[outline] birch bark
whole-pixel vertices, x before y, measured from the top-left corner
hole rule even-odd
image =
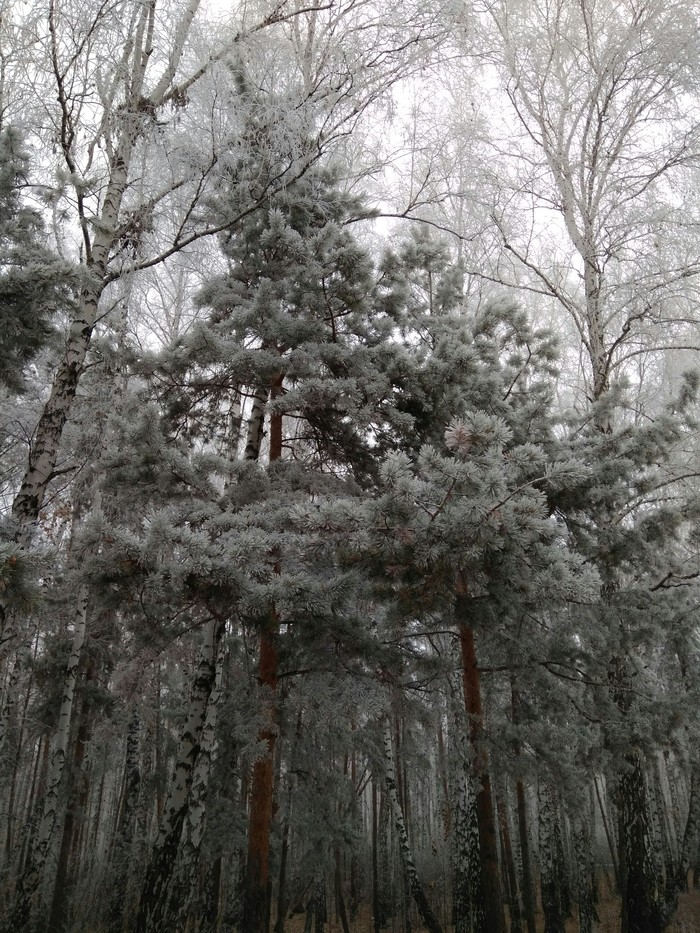
[[[143,884],[134,933],[158,933],[171,929],[167,916],[168,900],[171,893],[171,883],[180,844],[183,827],[191,801],[191,789],[201,749],[208,709],[216,681],[218,652],[224,626],[220,620],[213,618],[204,629],[202,647],[190,697],[188,715],[178,746],[175,765],[157,837]]]
[[[405,872],[409,883],[410,889],[423,922],[430,933],[442,933],[440,924],[434,913],[418,876],[406,828],[404,817],[399,798],[394,762],[394,754],[392,745],[391,724],[387,716],[384,726],[385,783],[398,836],[398,841]]]

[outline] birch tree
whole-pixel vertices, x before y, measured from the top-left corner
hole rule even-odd
[[[655,349],[696,345],[698,257],[691,231],[695,222],[696,204],[689,192],[696,172],[700,128],[689,100],[696,86],[696,34],[693,5],[685,2],[661,3],[600,2],[533,4],[506,0],[488,7],[486,34],[490,55],[509,105],[510,117],[493,130],[495,158],[506,175],[491,215],[504,247],[501,280],[517,285],[506,270],[513,261],[525,288],[555,300],[572,321],[585,353],[584,379],[589,398],[598,400],[608,389],[614,376],[633,376],[636,357]]]

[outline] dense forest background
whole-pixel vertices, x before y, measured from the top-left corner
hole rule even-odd
[[[700,314],[700,33],[695,0],[254,0],[240,5],[181,0],[0,0],[0,928],[7,933],[239,933],[412,930],[488,933],[613,929],[628,933],[692,930],[700,878],[700,471],[698,453]]]

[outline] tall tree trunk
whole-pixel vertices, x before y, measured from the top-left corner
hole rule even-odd
[[[661,933],[663,926],[658,889],[660,880],[654,875],[651,832],[646,793],[644,771],[639,752],[630,752],[625,758],[626,768],[618,774],[615,795],[619,819],[619,858],[622,887],[622,933]]]
[[[536,913],[531,854],[528,827],[527,809],[524,785],[522,778],[516,778],[516,800],[518,819],[518,836],[522,865],[522,884],[524,913],[528,933],[536,933],[536,924],[535,917]]]
[[[267,933],[270,921],[271,886],[270,863],[270,837],[273,819],[274,755],[277,716],[276,701],[278,658],[277,637],[279,625],[275,609],[270,611],[268,626],[261,632],[258,678],[260,684],[268,694],[267,725],[258,736],[266,747],[264,756],[256,760],[253,766],[249,812],[248,845],[244,903],[243,928],[249,933]]]
[[[335,861],[334,872],[334,878],[335,894],[337,909],[337,915],[340,921],[342,927],[343,933],[350,933],[350,927],[348,921],[346,906],[343,891],[343,886],[341,856],[340,846],[336,844],[334,850]]]
[[[391,805],[395,826],[397,831],[400,850],[405,872],[409,882],[410,888],[421,918],[429,933],[442,933],[440,925],[431,907],[417,873],[407,833],[396,781],[396,774],[392,744],[391,724],[387,716],[385,722],[384,731],[385,781],[388,797]]]
[[[134,708],[127,730],[125,764],[125,788],[111,864],[112,883],[108,915],[109,933],[121,933],[126,904],[131,858],[130,860],[141,782],[141,773],[139,764],[140,738],[140,720],[138,709]]]
[[[466,582],[458,575],[455,614],[459,632],[461,651],[463,689],[468,722],[468,731],[473,757],[475,773],[480,784],[477,791],[476,803],[481,859],[482,893],[486,926],[489,933],[506,933],[499,870],[496,828],[484,728],[480,676],[477,661],[473,629],[470,625],[470,599]]]
[[[274,800],[274,752],[276,739],[278,651],[279,619],[275,607],[271,606],[266,623],[260,634],[258,682],[268,696],[267,724],[258,737],[267,748],[266,755],[256,760],[253,766],[248,832],[248,845],[243,913],[243,927],[247,933],[265,933],[269,930],[272,892],[270,869],[270,836],[272,827]],[[272,411],[270,418],[269,462],[273,463],[282,457],[283,428],[282,415]],[[277,375],[272,381],[270,396],[273,402],[282,392],[282,375]],[[255,452],[246,449],[246,458],[257,458],[260,454],[260,432]],[[274,568],[279,573],[279,562]]]
[[[591,829],[589,823],[591,810],[590,806],[586,805],[583,813],[575,818],[573,832],[579,916],[579,933],[593,933],[598,919],[595,907],[594,876],[594,868],[591,844]]]
[[[205,628],[202,647],[190,697],[188,715],[178,746],[175,764],[157,838],[154,845],[141,893],[134,933],[161,933],[171,929],[166,920],[167,905],[184,823],[191,800],[191,787],[200,751],[203,732],[206,722],[207,712],[216,679],[218,650],[225,624],[219,619],[212,619]]]
[[[611,831],[609,814],[607,812],[606,805],[600,790],[597,777],[594,775],[593,781],[596,799],[598,803],[599,808],[613,868],[617,890],[621,895],[622,889],[622,881],[615,842]]]
[[[688,814],[681,849],[679,860],[674,876],[667,882],[664,902],[664,917],[666,921],[670,920],[678,906],[678,899],[680,892],[688,890],[688,873],[698,850],[700,839],[700,766],[694,762],[691,767],[691,776]]]
[[[38,899],[40,890],[44,882],[60,807],[60,791],[68,753],[75,693],[80,663],[87,630],[88,587],[82,586],[75,616],[73,642],[64,676],[61,705],[56,735],[51,753],[45,794],[42,803],[42,815],[38,826],[36,838],[19,881],[8,929],[12,933],[19,933],[28,927],[32,917],[39,909]]]
[[[172,928],[186,930],[193,915],[201,913],[200,860],[206,817],[206,805],[219,706],[221,696],[224,660],[224,640],[220,640],[217,650],[215,680],[208,702],[206,716],[200,740],[200,749],[194,768],[187,811],[185,815],[179,859],[168,908],[168,918]]]
[[[371,801],[372,817],[372,901],[373,933],[379,933],[382,925],[382,919],[380,915],[379,870],[379,835],[378,816],[377,781],[373,776],[372,781]]]
[[[87,748],[91,738],[92,726],[92,705],[89,695],[86,691],[82,704],[73,756],[72,777],[68,791],[68,803],[64,821],[62,837],[55,880],[53,884],[53,894],[49,919],[49,930],[59,932],[65,924],[70,888],[79,867],[79,860],[76,856],[76,842],[79,835],[89,792],[89,776],[85,769]],[[86,687],[95,679],[94,664],[89,664],[85,677]]]
[[[652,848],[652,855],[654,862],[654,869],[660,879],[664,878],[668,884],[675,873],[675,868],[670,839],[670,829],[660,777],[660,764],[658,759],[651,764],[648,791],[648,805],[651,824]]]
[[[564,867],[559,857],[561,848],[557,843],[557,836],[560,831],[559,824],[559,815],[551,788],[541,779],[538,784],[539,836],[539,855],[541,898],[545,921],[544,933],[565,933],[565,921],[562,900],[562,889],[561,878]]]
[[[479,836],[476,809],[476,797],[472,770],[465,756],[457,776],[454,813],[453,848],[454,887],[453,894],[453,908],[455,933],[487,933],[482,890]]]
[[[521,933],[521,914],[520,899],[513,855],[510,830],[505,792],[505,788],[502,781],[500,788],[497,782],[496,797],[504,865],[509,891],[509,904],[511,933]]]

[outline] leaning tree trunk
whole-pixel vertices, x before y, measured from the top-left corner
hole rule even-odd
[[[88,589],[82,586],[75,617],[73,642],[64,677],[61,707],[59,714],[57,731],[50,757],[46,788],[36,836],[18,884],[8,929],[9,933],[19,933],[27,928],[38,909],[38,899],[48,868],[54,833],[60,808],[60,790],[65,769],[70,739],[71,725],[78,672],[87,630]]]
[[[225,624],[219,619],[211,619],[204,632],[204,639],[190,698],[188,716],[178,746],[175,764],[157,838],[155,842],[143,885],[134,929],[134,933],[164,933],[172,929],[166,919],[167,902],[170,895],[171,883],[179,849],[183,826],[191,801],[192,782],[200,752],[209,704],[216,679],[217,655]]]
[[[481,859],[481,891],[487,930],[491,933],[505,933],[505,922],[501,890],[497,843],[497,835],[485,738],[480,676],[477,662],[474,633],[470,625],[470,599],[466,582],[460,574],[457,580],[455,607],[455,616],[459,632],[461,652],[463,688],[468,722],[468,730],[476,777],[480,785],[477,790],[476,803]]]
[[[385,780],[387,793],[391,806],[398,837],[400,851],[409,886],[422,920],[429,933],[442,933],[441,927],[433,912],[417,873],[406,829],[403,811],[401,807],[397,785],[392,744],[391,726],[388,716],[385,721],[384,732]]]

